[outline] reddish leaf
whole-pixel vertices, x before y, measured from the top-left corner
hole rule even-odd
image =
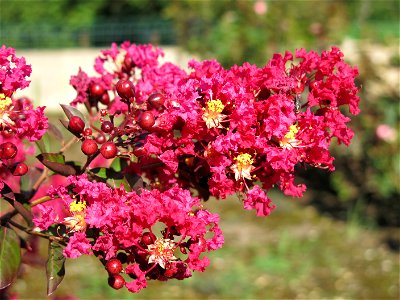
[[[77,116],[81,118],[85,123],[86,124],[85,118],[83,114],[77,109],[74,107],[68,105],[62,104],[61,105],[61,106],[65,113],[68,119],[69,119],[73,116]]]
[[[76,174],[76,170],[73,166],[66,164],[65,163],[65,159],[64,155],[57,153],[42,153],[37,156],[37,157],[40,162],[51,170],[57,173],[65,176],[74,175]]]

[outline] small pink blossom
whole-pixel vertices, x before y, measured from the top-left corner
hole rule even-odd
[[[397,133],[395,129],[392,127],[386,124],[380,124],[376,129],[376,136],[380,139],[387,142],[391,143],[397,140]]]

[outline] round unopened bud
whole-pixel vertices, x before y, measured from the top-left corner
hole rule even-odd
[[[13,172],[13,175],[16,176],[21,176],[25,175],[28,171],[28,168],[26,164],[21,162],[21,163],[18,164],[15,168]]]
[[[97,83],[93,83],[90,87],[90,95],[94,97],[98,98],[102,97],[105,92],[105,89],[101,85]]]
[[[15,157],[18,151],[16,145],[10,142],[6,142],[0,145],[0,159],[10,159]]]
[[[155,235],[150,232],[147,232],[143,233],[142,237],[142,241],[145,245],[149,245],[153,244],[156,239]]]
[[[106,263],[105,267],[109,274],[115,275],[119,274],[122,270],[122,266],[121,261],[116,258],[112,258]]]
[[[104,121],[101,125],[101,130],[105,133],[110,133],[114,128],[114,124],[113,126],[112,122],[108,121]]]
[[[81,151],[86,155],[88,156],[92,155],[96,153],[98,149],[97,143],[92,139],[85,139],[82,143],[81,147]]]
[[[118,150],[116,146],[113,142],[107,142],[103,144],[100,149],[100,152],[104,158],[109,159],[114,158],[117,154]]]
[[[85,127],[85,124],[83,120],[78,116],[72,116],[69,121],[68,127],[72,132],[77,134],[82,133]]]
[[[123,288],[125,284],[125,279],[120,275],[113,275],[115,276],[110,276],[108,280],[108,285],[117,290]]]
[[[148,99],[148,102],[153,108],[158,109],[162,107],[165,101],[165,98],[163,94],[157,92],[150,95]]]
[[[144,129],[147,130],[151,128],[155,123],[155,121],[154,114],[150,111],[144,111],[139,117],[138,122],[139,126]]]
[[[135,91],[134,86],[132,82],[128,80],[126,80],[122,79],[118,81],[116,86],[116,90],[119,96],[124,99],[130,99],[135,97]]]

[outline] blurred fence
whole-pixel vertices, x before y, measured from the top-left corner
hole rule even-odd
[[[99,47],[108,46],[113,42],[121,43],[126,40],[137,43],[149,43],[167,45],[171,45],[176,43],[176,34],[172,22],[158,17],[124,17],[124,20],[111,19],[99,20],[92,24],[85,26],[74,27],[68,26],[62,26],[46,23],[42,23],[28,26],[23,24],[1,24],[0,29],[0,40],[1,44],[11,45],[15,48],[49,48],[72,47]]]

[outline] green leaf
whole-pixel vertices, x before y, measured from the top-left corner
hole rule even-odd
[[[66,259],[63,254],[63,247],[58,243],[50,240],[48,251],[48,259],[46,264],[47,286],[47,295],[50,296],[57,288],[63,279],[65,274],[65,261]]]
[[[35,142],[41,153],[44,153],[49,151],[49,150],[46,144],[43,139],[43,138]]]
[[[65,162],[65,157],[63,154],[57,153],[43,153],[37,156],[37,157],[40,161],[44,160],[48,160],[48,161],[60,163],[64,164]]]
[[[117,179],[115,180],[121,179],[124,177],[120,172],[116,172],[116,171],[110,168],[94,168],[89,171],[92,173],[96,176],[106,180],[109,179]]]
[[[0,289],[3,289],[9,286],[16,279],[21,262],[21,251],[20,246],[19,239],[15,231],[9,228],[0,225]]]
[[[115,170],[116,172],[120,172],[124,170],[127,166],[127,161],[126,159],[122,159],[118,157],[116,157],[113,161],[110,167],[111,168]]]

